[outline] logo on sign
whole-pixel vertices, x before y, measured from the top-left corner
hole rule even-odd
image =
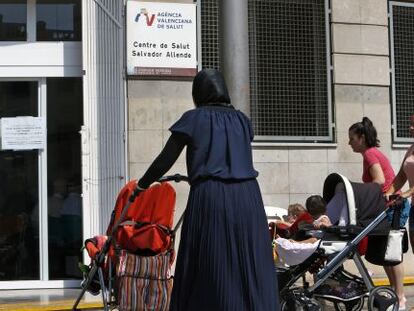
[[[147,9],[145,8],[141,8],[140,13],[137,14],[135,18],[135,22],[139,23],[138,22],[139,20],[141,15],[144,15],[146,19],[146,23],[148,27],[152,26],[153,23],[155,18],[155,14],[153,14],[149,15]]]

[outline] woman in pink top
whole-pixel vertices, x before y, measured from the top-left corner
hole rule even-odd
[[[393,194],[398,191],[403,187],[407,180],[409,184],[409,189],[401,194],[402,197],[407,198],[411,197],[411,205],[414,206],[414,154],[414,144],[410,146],[410,147],[406,153],[399,171],[386,193],[387,196]],[[414,210],[413,206],[410,210],[409,220],[409,224],[410,242],[414,253]],[[411,136],[414,136],[414,114],[410,118],[410,124],[409,128]]]
[[[362,122],[358,122],[352,125],[349,129],[349,144],[354,152],[363,154],[363,172],[362,179],[364,183],[373,182],[377,183],[382,186],[382,190],[385,194],[390,188],[395,176],[394,172],[389,160],[377,147],[379,147],[379,141],[377,137],[377,132],[370,119],[366,117],[363,117]],[[400,304],[400,310],[405,310],[405,305],[406,299],[404,293],[404,288],[403,283],[404,273],[403,264],[401,263],[394,266],[384,266],[384,269],[389,279],[390,284],[395,291],[399,298]]]

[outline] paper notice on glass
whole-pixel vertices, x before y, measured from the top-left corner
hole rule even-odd
[[[0,119],[0,128],[1,150],[21,150],[44,149],[46,142],[46,126],[45,119],[41,117],[37,117],[23,116],[25,117],[3,118]]]

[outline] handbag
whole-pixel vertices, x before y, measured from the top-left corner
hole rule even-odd
[[[385,261],[397,263],[402,262],[403,258],[403,238],[404,234],[403,230],[390,230],[389,235],[388,233],[387,244],[384,258]]]
[[[385,261],[393,263],[399,263],[403,261],[403,255],[406,251],[407,238],[407,234],[405,228],[401,228],[401,218],[404,209],[407,204],[403,200],[399,205],[394,208],[392,218],[391,229],[388,235],[386,249],[384,257]]]

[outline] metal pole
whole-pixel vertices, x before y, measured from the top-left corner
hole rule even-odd
[[[249,72],[249,47],[248,24],[248,0],[226,0],[224,1],[219,1],[219,27],[220,39],[220,66],[227,84],[232,103],[235,107],[248,115],[250,114],[250,95]]]

